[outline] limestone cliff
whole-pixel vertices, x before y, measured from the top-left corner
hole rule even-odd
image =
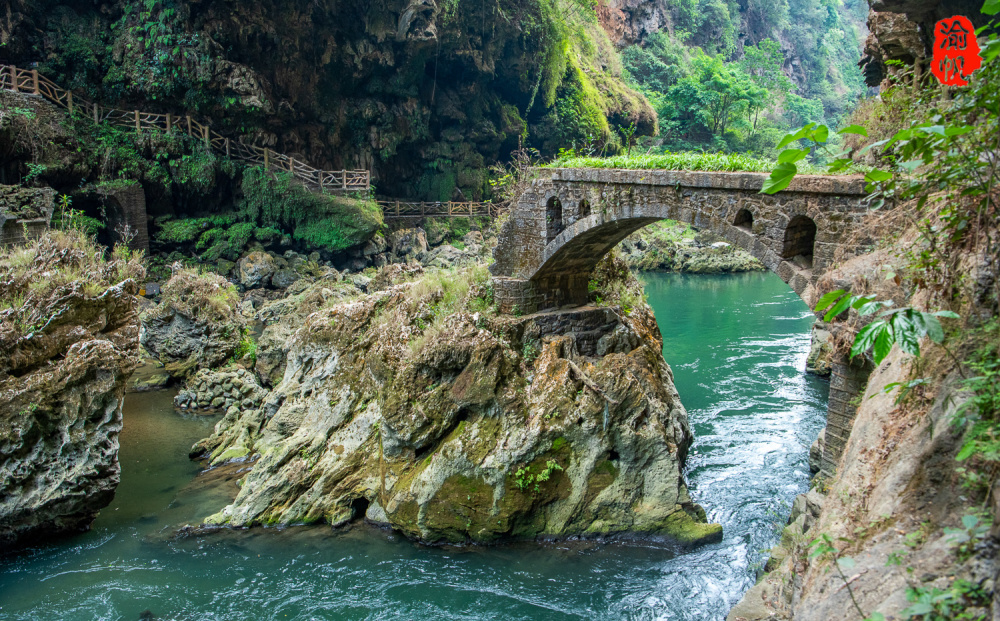
[[[142,276],[142,268],[134,257],[117,253],[105,261],[99,248],[76,233],[48,233],[32,245],[6,249],[0,257],[0,511],[0,546],[49,534],[86,530],[99,511],[111,501],[119,479],[118,436],[122,423],[121,408],[128,376],[137,364],[138,338],[135,279]]]
[[[40,72],[109,106],[199,114],[219,130],[274,149],[323,169],[370,168],[380,190],[387,195],[442,200],[478,199],[487,189],[486,166],[507,156],[524,140],[550,154],[589,137],[617,143],[616,125],[636,124],[640,134],[655,134],[656,114],[646,100],[625,83],[616,52],[599,25],[593,8],[577,0],[506,0],[488,3],[423,0],[376,0],[372,2],[321,0],[269,0],[235,5],[225,1],[152,3],[112,0],[82,3],[59,0],[14,1],[0,20],[0,62],[24,65],[38,61]]]
[[[426,542],[492,542],[511,539],[626,534],[659,535],[691,544],[719,537],[719,526],[704,523],[704,512],[689,498],[681,473],[691,436],[685,411],[673,386],[654,319],[645,304],[627,314],[618,308],[587,307],[520,317],[497,316],[491,306],[488,274],[480,266],[448,276],[432,273],[414,281],[385,285],[379,292],[314,311],[290,340],[282,379],[260,408],[227,415],[213,435],[194,448],[214,462],[247,458],[254,462],[234,503],[207,521],[235,526],[327,522],[336,526],[361,517]]]

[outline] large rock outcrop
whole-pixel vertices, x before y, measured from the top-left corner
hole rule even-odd
[[[128,376],[137,364],[139,322],[136,313],[136,281],[143,273],[137,261],[117,254],[105,262],[98,247],[77,234],[49,233],[29,247],[7,249],[0,258],[0,297],[5,303],[0,311],[0,547],[46,535],[86,530],[101,508],[110,503],[119,480],[118,435],[122,425],[121,408]]]
[[[247,458],[255,460],[235,501],[207,521],[236,526],[327,522],[336,526],[361,517],[426,542],[484,542],[537,537],[600,536],[627,533],[662,535],[690,544],[714,539],[722,534],[718,525],[704,524],[704,512],[689,498],[681,473],[691,436],[685,413],[660,350],[663,345],[650,310],[644,306],[626,314],[615,308],[587,308],[522,317],[500,317],[491,312],[487,273],[479,266],[449,277],[433,273],[416,282],[393,285],[366,297],[313,312],[291,339],[282,380],[260,409],[225,418],[194,450],[216,462]]]
[[[142,313],[141,345],[165,366],[165,370],[175,377],[185,377],[200,369],[217,367],[236,354],[244,335],[245,323],[239,311],[239,299],[234,287],[221,276],[184,269],[177,269],[172,277],[162,288],[162,298],[160,304]]]

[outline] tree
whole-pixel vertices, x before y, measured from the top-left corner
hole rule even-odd
[[[718,136],[723,136],[733,116],[740,114],[745,109],[748,99],[752,96],[749,92],[750,83],[736,66],[726,64],[721,55],[711,56],[701,54],[695,56],[692,61],[693,74],[692,78],[701,84],[703,91],[701,98],[705,106],[706,124],[712,133]]]
[[[783,73],[784,56],[778,43],[770,39],[765,39],[755,46],[745,46],[744,51],[745,55],[739,65],[753,83],[754,88],[748,89],[747,108],[747,116],[751,136],[757,131],[761,115],[771,111],[777,102],[785,98],[791,91],[792,83]]]

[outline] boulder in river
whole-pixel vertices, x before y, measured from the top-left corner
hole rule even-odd
[[[522,317],[498,316],[492,308],[489,274],[480,265],[454,274],[433,274],[312,313],[290,339],[283,378],[259,409],[219,422],[215,434],[196,445],[195,452],[218,464],[232,457],[258,456],[235,501],[207,521],[237,526],[326,522],[336,526],[360,518],[396,529],[423,542],[494,542],[513,539],[652,534],[691,544],[719,539],[721,527],[705,523],[705,512],[690,499],[681,472],[692,437],[686,415],[661,352],[662,342],[651,311],[644,305],[627,313],[617,307],[555,311]]]
[[[245,323],[239,312],[239,299],[233,286],[221,276],[180,268],[163,287],[159,305],[142,313],[141,344],[165,366],[165,370],[174,377],[185,377],[201,368],[212,368],[220,365],[235,354],[244,335]]]

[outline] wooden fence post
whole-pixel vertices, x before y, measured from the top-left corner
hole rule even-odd
[[[40,94],[39,85],[39,78],[37,70],[33,69],[31,73],[32,78],[33,94],[38,95]]]
[[[342,190],[346,190],[348,186],[347,182],[347,178],[348,174],[346,170],[343,171],[343,175]]]
[[[230,142],[229,138],[225,138],[225,149],[226,155],[227,157],[231,157],[230,152]]]
[[[167,113],[166,116],[166,132],[169,133],[172,129],[173,122],[172,113]]]
[[[400,202],[398,199],[396,202],[396,206],[395,213],[396,211],[396,216],[399,217],[400,213]]]
[[[69,114],[72,115],[73,113],[73,101],[72,92],[68,91],[67,92],[67,101]]]
[[[202,126],[203,140],[205,144],[206,148],[210,149],[211,145],[210,140],[209,128],[206,124],[206,126]]]
[[[266,171],[269,167],[269,150],[266,146],[264,149],[264,168]]]
[[[18,92],[19,90],[17,79],[17,70],[16,66],[9,66],[9,70],[11,81],[11,90]]]
[[[293,174],[294,177],[294,158],[290,156],[289,157],[289,163],[288,168],[289,172]]]
[[[186,115],[187,129],[188,136],[191,137],[192,135],[192,124],[190,115]]]
[[[140,119],[140,112],[137,110],[134,111],[135,124],[135,128],[138,133],[141,130]]]

